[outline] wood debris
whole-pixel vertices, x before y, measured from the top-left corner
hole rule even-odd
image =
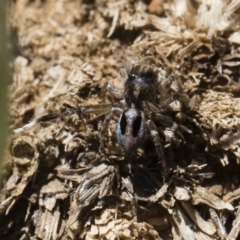
[[[3,168],[3,180],[0,196],[0,239],[87,239],[165,239],[239,239],[240,157],[240,113],[240,25],[240,5],[238,0],[224,1],[216,0],[182,1],[82,0],[34,0],[19,0],[10,2],[9,22],[12,34],[15,57],[12,63],[13,79],[9,87],[11,130],[21,128],[9,136],[9,143]],[[112,103],[122,99],[117,90],[110,96],[105,90],[114,86],[124,89],[118,70],[124,65],[128,70],[134,63],[146,57],[155,61],[150,64],[158,67],[166,77],[176,69],[177,79],[170,89],[182,98],[170,104],[171,116],[182,131],[174,135],[171,131],[158,129],[169,173],[165,183],[162,182],[161,171],[152,142],[147,140],[143,149],[139,149],[133,161],[127,164],[117,142],[115,132],[118,116],[112,118],[105,138],[106,153],[99,152],[100,143],[99,130],[104,120],[104,114],[91,114],[91,105],[96,105],[108,112]],[[70,108],[84,109],[81,114],[65,114],[64,118],[37,124],[25,130],[20,127],[43,115],[67,112]]]

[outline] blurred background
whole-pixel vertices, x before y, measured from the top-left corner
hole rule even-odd
[[[0,75],[0,163],[2,167],[2,165],[3,159],[7,133],[7,86],[10,81],[11,76],[10,71],[9,65],[11,56],[10,51],[10,40],[7,29],[7,22],[6,18],[7,14],[7,1],[0,1],[0,70],[1,68]],[[0,172],[0,176],[1,178],[1,174]]]

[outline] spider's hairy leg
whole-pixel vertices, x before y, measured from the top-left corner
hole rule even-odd
[[[105,132],[107,128],[110,121],[115,113],[120,112],[118,113],[122,113],[124,111],[121,108],[117,107],[112,107],[108,113],[106,115],[101,127],[100,132],[100,152],[103,152],[104,150],[104,140]]]
[[[163,181],[164,183],[166,178],[167,172],[167,168],[165,160],[163,148],[161,143],[158,131],[156,126],[152,120],[147,120],[146,123],[146,125],[150,133],[153,140],[156,151],[162,167],[162,175]]]
[[[73,108],[61,113],[60,113],[44,115],[36,119],[35,119],[21,127],[13,130],[14,133],[19,133],[24,131],[32,127],[38,123],[45,122],[60,118],[62,119],[67,116],[69,116],[76,113],[79,114],[80,114],[80,109],[76,108]]]
[[[175,80],[176,76],[178,72],[179,71],[175,70],[166,78],[163,78],[165,79],[161,82],[160,83],[160,84],[162,91],[165,90],[169,89],[169,88],[174,80]]]
[[[101,114],[106,113],[112,108],[112,104],[101,104],[97,105],[93,105],[82,107],[82,113],[85,114],[91,114],[89,113],[97,114]]]
[[[128,78],[128,71],[126,67],[122,67],[119,69],[119,73],[123,82],[127,82],[126,81]]]
[[[182,93],[175,93],[171,95],[164,100],[159,104],[159,107],[163,109],[173,109],[171,105],[174,101],[178,101],[180,103],[179,107],[179,111],[181,111],[182,107],[183,106],[188,107],[189,105],[189,99],[186,94]]]
[[[138,203],[136,195],[134,191],[133,184],[132,180],[131,179],[129,175],[127,178],[123,178],[122,176],[122,184],[125,189],[126,187],[126,189],[131,200],[133,214],[136,219],[137,217],[137,213]]]
[[[161,132],[165,135],[167,142],[179,142],[179,140],[184,140],[184,137],[181,132],[187,132],[188,134],[192,134],[192,130],[181,124],[175,122],[169,117],[160,114],[155,115],[157,116],[158,120],[160,120],[162,127],[163,125],[164,130]]]
[[[108,112],[112,105],[110,104],[105,104],[103,105],[98,105],[88,106],[76,108],[70,108],[65,111],[59,113],[53,114],[44,115],[40,117],[35,119],[21,127],[13,130],[14,133],[20,133],[32,127],[38,123],[51,121],[57,119],[63,119],[74,114],[76,114],[80,116],[84,114],[91,114],[89,113],[99,114],[103,113]]]
[[[119,100],[123,98],[123,91],[119,89],[111,83],[108,83],[108,82],[104,84],[102,91],[102,99],[105,99],[108,91],[110,95],[111,96],[112,96],[117,99],[119,99]]]
[[[161,115],[161,109],[160,111],[159,107],[152,103],[147,101],[143,101],[142,106],[145,114],[146,114],[151,116],[152,115],[159,117],[157,116]]]

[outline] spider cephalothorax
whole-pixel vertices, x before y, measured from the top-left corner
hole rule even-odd
[[[158,78],[158,74],[151,66],[147,65],[135,65],[137,66],[133,66],[131,70],[125,83],[124,92],[124,98],[129,108],[130,107],[134,104],[136,108],[142,108],[142,105],[143,101],[154,102],[156,102],[157,92]]]

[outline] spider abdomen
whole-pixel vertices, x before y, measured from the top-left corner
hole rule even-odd
[[[119,143],[125,152],[130,152],[134,150],[139,147],[142,143],[145,137],[145,121],[144,114],[142,111],[138,110],[135,108],[131,108],[124,111],[123,112],[120,117],[117,126],[117,138]]]

